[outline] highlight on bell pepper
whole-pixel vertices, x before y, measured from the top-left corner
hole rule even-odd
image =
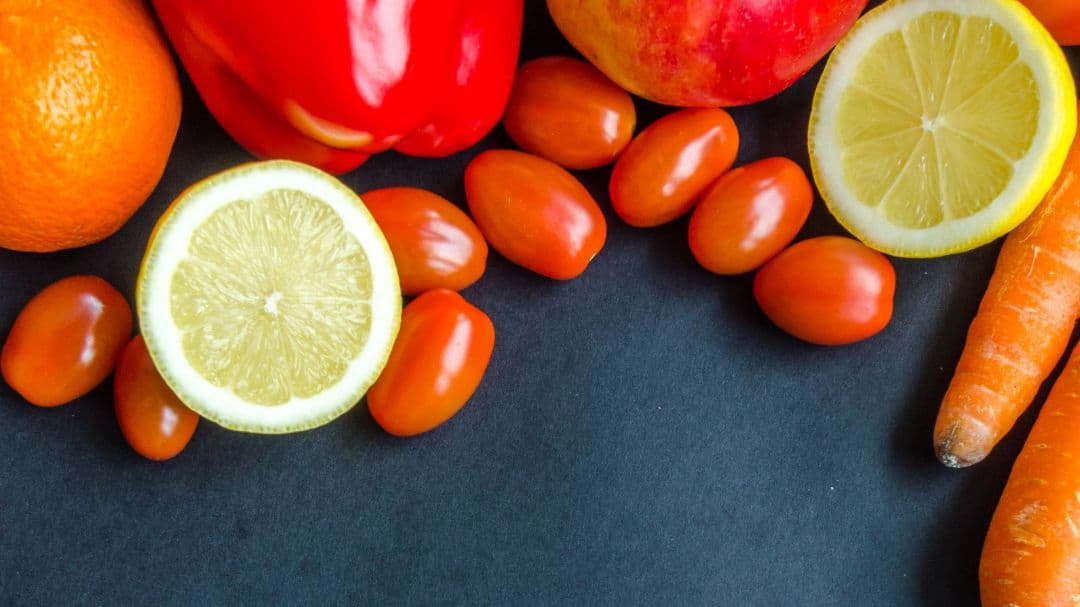
[[[446,156],[474,145],[496,125],[506,104],[517,62],[522,26],[523,0],[313,0],[306,2],[246,0],[151,0],[166,33],[209,111],[232,137],[257,157],[294,159],[339,174],[362,164],[372,154],[392,148],[415,156]]]

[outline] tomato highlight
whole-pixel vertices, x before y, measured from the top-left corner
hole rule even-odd
[[[409,187],[395,187],[375,190],[362,194],[361,198],[383,233],[391,249],[398,272],[402,293],[406,295],[416,295],[435,288],[461,290],[478,281],[486,269],[488,246],[476,225],[462,210],[441,196],[422,189]]]
[[[740,274],[756,269],[778,253],[795,238],[809,215],[813,200],[813,189],[804,171],[793,161],[780,157],[766,158],[732,170],[709,187],[692,213],[688,228],[688,241],[695,259],[710,272],[726,275]]]
[[[821,345],[843,345],[869,338],[885,328],[892,316],[895,287],[895,271],[886,257],[850,237],[825,236],[798,242],[769,261],[758,273],[754,282],[754,295],[763,312],[781,329],[802,340]]]
[[[95,276],[80,275],[66,278],[51,284],[32,298],[19,313],[0,353],[0,368],[5,381],[28,402],[41,407],[52,407],[65,404],[87,393],[104,381],[113,370],[117,359],[132,330],[132,316],[130,306],[121,294],[103,279]]]
[[[581,183],[571,174],[551,161],[526,153],[509,150],[488,150],[476,156],[466,168],[465,185],[469,208],[481,231],[492,247],[512,262],[547,277],[559,280],[570,279],[582,274],[604,245],[607,233],[606,221],[599,206]]]
[[[114,380],[114,409],[122,433],[131,447],[142,456],[155,461],[162,461],[175,457],[186,447],[195,431],[200,416],[184,405],[161,377],[154,365],[142,337],[136,335],[123,350],[118,363]]]
[[[400,330],[385,369],[367,393],[367,404],[372,417],[388,433],[399,436],[410,436],[429,431],[449,419],[468,401],[482,380],[494,347],[494,327],[487,315],[453,291],[440,289],[427,292],[409,303],[403,310]]]
[[[552,56],[535,59],[522,65],[518,70],[502,122],[509,136],[520,148],[571,169],[590,169],[610,164],[631,141],[636,122],[636,111],[630,95],[612,82],[591,64],[576,58]]]
[[[670,222],[689,211],[706,188],[730,168],[736,157],[740,136],[733,120],[726,111],[716,108],[692,108],[673,112],[656,121],[635,137],[619,158],[612,171],[609,186],[609,195],[615,211],[627,224],[637,227],[651,227]]]

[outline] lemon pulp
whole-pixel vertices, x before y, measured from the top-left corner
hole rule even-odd
[[[229,428],[258,432],[289,432],[326,423],[355,404],[381,371],[396,333],[400,312],[400,295],[395,270],[386,242],[355,194],[328,175],[296,163],[272,162],[249,165],[214,177],[184,193],[166,213],[152,237],[138,285],[140,320],[152,357],[166,381],[191,409]]]
[[[1062,164],[1076,126],[1075,92],[1068,66],[1059,48],[1024,9],[1011,0],[990,0],[961,7],[938,0],[894,0],[870,12],[837,48],[820,83],[811,119],[810,146],[815,175],[828,205],[843,225],[872,246],[896,255],[927,256],[963,251],[996,238],[1026,217],[1049,188]]]
[[[246,401],[262,405],[280,405],[294,398],[309,398],[341,380],[347,362],[359,354],[370,332],[370,266],[363,250],[330,207],[296,190],[274,190],[249,200],[236,201],[215,211],[193,234],[187,257],[179,264],[170,289],[171,312],[181,333],[184,354],[198,372],[214,385],[227,388]]]

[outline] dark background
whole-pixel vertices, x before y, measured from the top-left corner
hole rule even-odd
[[[111,381],[78,401],[56,409],[37,409],[0,384],[0,603],[7,605],[85,604],[700,605],[978,605],[977,565],[982,538],[1011,464],[1035,415],[1032,409],[984,464],[959,472],[938,465],[929,443],[934,417],[994,262],[999,242],[961,256],[922,261],[895,260],[898,279],[895,316],[888,329],[869,341],[840,349],[805,345],[774,328],[754,306],[750,277],[718,278],[697,267],[685,245],[686,219],[655,230],[631,229],[614,217],[606,197],[607,170],[578,173],[609,215],[609,241],[583,277],[563,284],[540,278],[492,254],[485,277],[463,294],[493,318],[498,341],[487,375],[473,399],[455,418],[431,433],[405,441],[383,434],[361,405],[329,426],[292,436],[235,434],[203,421],[186,451],[166,464],[143,460],[125,444],[112,412]],[[143,247],[160,212],[187,184],[250,158],[213,122],[186,79],[183,121],[167,172],[151,199],[119,233],[97,246],[44,256],[0,251],[0,326],[6,331],[24,302],[50,282],[75,273],[98,273],[131,298]],[[743,136],[739,162],[787,154],[808,168],[804,137],[819,67],[787,92],[762,104],[731,110]],[[423,186],[463,204],[462,169],[480,149],[511,145],[499,128],[475,149],[440,161],[383,154],[342,178],[357,191],[392,185]],[[522,58],[573,51],[555,30],[540,0],[528,0]],[[801,237],[842,232],[819,200]],[[639,123],[645,125],[668,110],[639,101]]]

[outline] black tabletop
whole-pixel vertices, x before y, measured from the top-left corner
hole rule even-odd
[[[777,330],[755,307],[751,276],[721,279],[696,266],[687,248],[685,219],[657,229],[628,228],[611,211],[606,194],[607,169],[577,173],[604,207],[609,221],[608,243],[583,276],[567,283],[544,280],[492,253],[484,278],[462,294],[489,314],[496,327],[496,347],[484,382],[462,412],[435,431],[405,441],[382,433],[362,404],[326,427],[290,436],[233,434],[204,420],[186,451],[167,464],[145,461],[125,444],[112,411],[111,382],[63,408],[39,410],[0,384],[0,603],[7,605],[135,604],[482,605],[978,605],[977,566],[982,539],[1013,460],[1035,416],[1030,410],[985,463],[959,472],[938,465],[931,448],[930,429],[1001,243],[937,260],[897,260],[896,312],[888,329],[868,341],[839,349],[806,345]],[[185,78],[183,122],[165,176],[149,201],[120,232],[99,245],[45,256],[0,251],[0,333],[5,332],[26,300],[55,279],[78,273],[99,274],[130,297],[150,229],[165,207],[187,184],[251,158],[216,125]],[[809,169],[804,135],[820,66],[789,90],[767,102],[731,110],[743,137],[738,163],[784,154]],[[400,184],[429,188],[463,205],[463,167],[480,149],[511,146],[499,128],[477,147],[449,158],[429,161],[382,153],[342,179],[357,191]],[[522,57],[574,53],[554,28],[540,0],[528,0]],[[843,233],[818,200],[801,236]],[[640,125],[669,110],[638,100]],[[1080,69],[1080,51],[1069,51],[1070,61]]]

